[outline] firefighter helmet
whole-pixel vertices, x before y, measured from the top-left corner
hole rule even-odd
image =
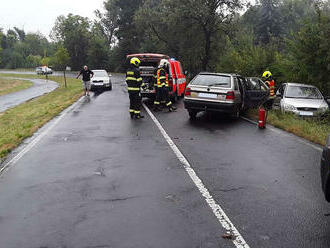
[[[162,59],[159,64],[159,68],[166,68],[167,67],[169,63],[168,60],[164,59]]]
[[[131,57],[130,64],[132,64],[137,67],[139,66],[141,62],[140,59],[136,58],[138,57],[133,57],[132,59]]]
[[[270,79],[272,77],[272,73],[269,71],[265,71],[262,76],[262,77],[266,79]]]

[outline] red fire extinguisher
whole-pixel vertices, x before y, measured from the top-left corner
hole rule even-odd
[[[266,114],[267,114],[265,109],[264,107],[260,107],[259,110],[259,119],[258,126],[261,130],[262,129],[266,128]]]

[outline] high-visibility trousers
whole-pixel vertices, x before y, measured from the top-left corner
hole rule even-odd
[[[155,86],[155,92],[156,90],[155,94],[155,98],[154,103],[155,106],[159,106],[161,103],[161,92],[162,88],[157,86]]]
[[[129,112],[135,114],[140,114],[140,111],[142,103],[142,99],[140,93],[141,92],[129,92],[130,106]]]
[[[162,88],[161,95],[161,102],[163,102],[166,106],[167,107],[171,107],[172,105],[172,101],[171,103],[169,92],[169,88],[167,87],[162,87],[161,90]]]

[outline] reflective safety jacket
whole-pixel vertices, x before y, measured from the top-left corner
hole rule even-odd
[[[140,88],[142,85],[142,77],[141,77],[139,69],[136,67],[132,66],[127,70],[126,75],[126,81],[128,88],[128,92],[131,93],[136,92],[140,92]]]
[[[274,80],[269,80],[271,81],[266,81],[267,85],[268,84],[270,91],[269,99],[270,98],[275,98],[275,84]]]
[[[163,68],[161,68],[157,70],[157,87],[161,88],[162,87],[168,87],[169,85],[168,80],[168,76],[166,72]]]

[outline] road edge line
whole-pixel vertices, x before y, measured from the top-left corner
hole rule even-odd
[[[153,114],[147,106],[143,102],[143,106],[153,121],[156,125],[174,153],[183,166],[195,185],[198,189],[202,195],[221,225],[226,231],[234,236],[233,243],[237,248],[250,248],[242,236],[221,207],[215,200],[201,180],[196,173],[186,158],[167,133],[158,120]]]
[[[4,174],[4,173],[9,167],[17,162],[28,152],[45,136],[74,108],[84,99],[84,96],[82,96],[73,104],[64,110],[56,117],[49,121],[48,123],[53,121],[50,125],[50,126],[40,133],[28,144],[16,155],[7,162],[5,162],[3,166],[0,169],[0,176],[1,178]]]
[[[309,146],[313,148],[318,151],[322,151],[321,152],[324,150],[320,147],[318,147],[318,145],[311,142],[307,140],[292,133],[291,133],[279,128],[277,128],[269,124],[266,124],[271,127],[267,129],[277,133],[284,135],[291,136],[296,139],[296,140],[302,144],[308,145]],[[246,117],[241,116],[240,118],[248,122],[253,124],[258,125],[258,123]]]

